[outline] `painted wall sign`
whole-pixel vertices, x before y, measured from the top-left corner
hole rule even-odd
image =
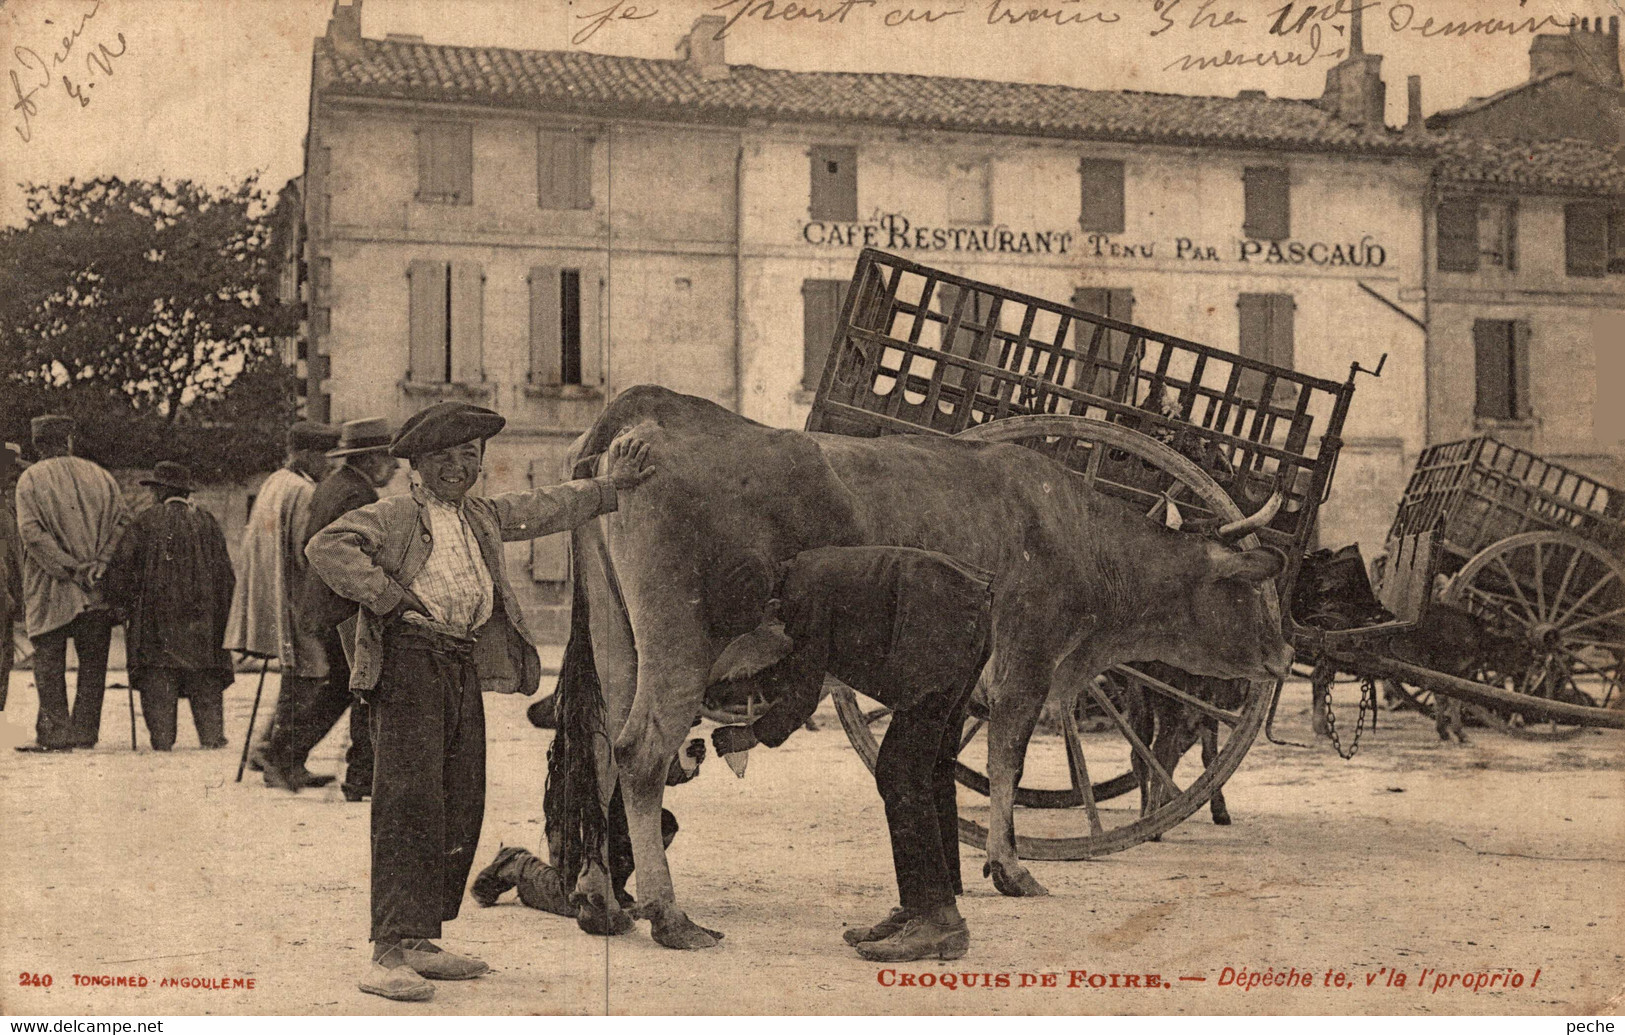
[[[1016,229],[1001,225],[990,227],[943,227],[915,226],[902,214],[887,213],[870,222],[854,223],[810,221],[803,225],[802,236],[805,242],[817,246],[850,247],[877,247],[892,251],[983,252],[1015,254],[1062,255],[1070,254],[1075,235],[1072,231]]]

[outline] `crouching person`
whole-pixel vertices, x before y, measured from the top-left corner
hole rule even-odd
[[[894,710],[874,768],[891,841],[901,905],[877,925],[845,931],[845,938],[865,959],[893,962],[933,958],[955,960],[967,952],[970,932],[954,901],[961,892],[954,768],[967,702],[990,652],[990,575],[939,553],[900,547],[837,547],[802,552],[767,576],[768,618],[757,629],[731,642],[713,670],[713,680],[745,681],[774,704],[751,725],[722,726],[713,732],[713,747],[742,776],[742,754],[759,743],[775,748],[806,722],[818,704],[826,672]],[[729,580],[743,599],[762,599],[762,570]]]
[[[435,945],[444,921],[456,918],[482,826],[485,789],[485,735],[481,691],[535,693],[541,665],[505,572],[502,543],[562,532],[617,507],[617,492],[632,488],[652,474],[644,444],[626,437],[612,445],[607,476],[485,498],[471,493],[481,472],[485,442],[501,430],[506,420],[490,409],[445,401],[408,418],[392,442],[390,454],[411,461],[413,491],[348,512],[311,538],[305,552],[316,573],[338,594],[362,605],[346,634],[355,644],[350,686],[369,706],[375,758],[371,820],[371,935],[374,962],[359,989],[392,999],[422,1002],[434,994],[426,979],[451,980],[477,977],[490,969],[483,961],[445,951]]]

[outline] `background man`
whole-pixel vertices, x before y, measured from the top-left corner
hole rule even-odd
[[[17,520],[23,555],[23,584],[28,633],[34,645],[34,674],[40,700],[35,743],[18,747],[19,751],[42,752],[93,747],[98,740],[111,630],[115,622],[99,587],[118,537],[129,518],[118,484],[108,472],[93,462],[73,455],[74,420],[64,415],[34,417],[30,429],[39,460],[22,473],[16,487]],[[70,713],[66,684],[67,643],[72,638],[78,662],[75,699]]]
[[[342,788],[346,799],[355,803],[372,793],[373,752],[366,704],[350,693],[350,669],[336,627],[356,613],[357,604],[335,594],[313,569],[307,569],[296,605],[297,619],[304,630],[317,638],[324,652],[328,670],[327,679],[304,688],[311,692],[306,700],[295,703],[293,720],[277,730],[270,751],[283,771],[303,770],[310,753],[349,708],[350,743]],[[382,418],[366,418],[341,424],[338,447],[326,455],[343,462],[316,486],[311,498],[307,533],[299,546],[301,553],[312,535],[345,513],[379,500],[378,490],[387,486],[397,472],[398,460],[388,454],[393,431]]]
[[[306,540],[310,500],[317,480],[325,475],[328,463],[324,453],[335,446],[338,432],[326,425],[301,420],[289,429],[287,462],[262,483],[242,537],[238,573],[225,640],[226,648],[260,658],[278,657],[281,667],[281,686],[271,727],[273,731],[291,722],[294,703],[308,696],[310,684],[326,675],[325,654],[314,637],[299,630],[294,619],[294,595],[301,585],[307,565],[299,546]],[[260,753],[266,784],[290,789],[327,784],[333,777],[315,777],[302,767],[285,769]]]
[[[358,603],[351,684],[371,705],[375,761],[372,810],[371,931],[373,962],[359,989],[395,1000],[424,1001],[434,994],[426,979],[470,979],[489,971],[483,961],[443,951],[430,940],[440,937],[443,922],[457,917],[483,820],[485,776],[483,691],[535,693],[541,664],[505,572],[503,543],[564,531],[618,506],[617,491],[630,489],[649,476],[646,445],[624,437],[611,448],[608,476],[486,498],[470,494],[481,472],[485,442],[506,424],[499,413],[466,403],[446,402],[422,410],[404,424],[390,452],[411,461],[416,480],[411,495],[390,497],[345,515],[312,537],[306,552],[314,569],[337,593]]]
[[[742,776],[744,763],[735,757],[759,743],[775,748],[806,721],[818,705],[826,672],[893,709],[874,772],[884,804],[901,904],[881,924],[844,933],[864,959],[893,962],[964,956],[969,944],[968,928],[955,903],[961,889],[954,768],[966,704],[990,653],[990,575],[939,553],[899,547],[834,547],[803,552],[782,565],[746,564],[736,584],[747,615],[768,599],[768,622],[730,643],[713,670],[713,678],[748,681],[774,704],[750,726],[719,726],[713,733],[713,748]]]
[[[165,460],[141,484],[151,489],[154,505],[139,513],[119,542],[107,572],[105,586],[108,601],[122,612],[126,625],[126,646],[131,687],[141,693],[144,718],[154,750],[171,751],[177,735],[177,700],[187,696],[200,745],[207,749],[224,748],[222,692],[234,680],[230,655],[222,646],[235,580],[223,533],[214,517],[191,500],[192,480],[187,467]]]
[[[14,662],[14,625],[23,610],[22,563],[13,497],[13,482],[22,465],[19,448],[10,442],[0,445],[0,710],[4,709],[8,694],[10,673]]]

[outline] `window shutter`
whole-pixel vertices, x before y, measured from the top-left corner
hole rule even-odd
[[[1519,208],[1516,200],[1511,200],[1504,203],[1504,229],[1505,269],[1510,272],[1516,272],[1518,267],[1518,230]]]
[[[1607,273],[1625,273],[1625,209],[1612,209],[1608,215],[1608,258]]]
[[[599,303],[602,280],[590,270],[583,270],[580,279],[581,341],[581,385],[600,388],[604,382],[602,349],[604,345],[599,329]]]
[[[1270,347],[1269,341],[1272,304],[1268,295],[1254,294],[1241,294],[1238,299],[1239,321],[1239,354],[1246,358],[1268,362]]]
[[[452,185],[453,198],[458,204],[473,205],[472,166],[472,126],[467,123],[448,127],[448,139],[450,143],[449,164],[449,178]]]
[[[1512,335],[1505,320],[1475,320],[1473,328],[1475,363],[1475,417],[1492,419],[1504,419],[1513,416],[1513,395],[1514,391],[1513,358],[1509,353]]]
[[[1275,366],[1287,369],[1294,369],[1295,298],[1287,293],[1267,296],[1270,300],[1270,345],[1267,361]]]
[[[1262,240],[1282,240],[1290,237],[1290,182],[1288,170],[1280,167],[1249,167],[1244,170],[1244,237]]]
[[[1079,163],[1082,186],[1080,225],[1083,230],[1120,234],[1125,227],[1124,166],[1123,161],[1085,158]]]
[[[1512,404],[1509,408],[1509,415],[1521,419],[1529,418],[1533,413],[1530,379],[1530,323],[1524,319],[1512,323],[1511,361],[1513,386]]]
[[[1608,213],[1599,205],[1587,201],[1565,205],[1565,236],[1567,273],[1571,276],[1597,277],[1606,274],[1608,262]]]
[[[530,382],[539,385],[556,385],[560,383],[560,363],[561,357],[559,271],[556,267],[538,266],[530,268],[529,279],[530,307]]]
[[[1440,271],[1473,272],[1479,268],[1478,207],[1476,200],[1455,199],[1439,203],[1436,213],[1436,228],[1437,266]]]
[[[810,215],[811,219],[852,222],[857,220],[857,151],[856,147],[815,146],[810,149]]]
[[[410,301],[409,318],[409,380],[424,383],[444,383],[447,379],[446,361],[447,305],[447,263],[425,260],[415,260],[410,263],[408,272]]]
[[[452,381],[465,384],[479,384],[484,382],[483,359],[483,298],[484,274],[479,263],[452,263],[450,306],[451,327]]]
[[[583,132],[564,130],[539,130],[537,146],[537,185],[538,207],[545,209],[592,209],[591,174],[591,153],[594,139]]]
[[[804,358],[803,389],[816,390],[820,383],[844,297],[846,281],[809,280],[803,282],[804,322]]]

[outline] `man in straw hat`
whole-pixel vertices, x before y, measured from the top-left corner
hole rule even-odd
[[[40,697],[35,743],[18,747],[18,751],[49,752],[93,747],[98,740],[113,616],[103,597],[101,582],[120,533],[130,519],[117,482],[96,463],[73,455],[75,421],[64,415],[44,415],[31,420],[31,433],[39,460],[22,473],[16,487],[17,520],[23,555],[23,583],[28,634],[34,645],[34,676]],[[78,661],[76,695],[70,711],[66,682],[67,643],[72,639]]]
[[[485,743],[481,690],[535,693],[541,662],[505,573],[503,543],[561,532],[618,507],[617,492],[630,490],[651,475],[645,444],[627,435],[611,446],[608,476],[489,497],[471,494],[484,460],[484,446],[506,423],[495,411],[461,402],[442,402],[413,415],[396,436],[390,453],[412,462],[414,490],[350,512],[313,536],[306,552],[313,568],[339,595],[358,602],[351,685],[371,706],[375,762],[372,809],[371,968],[359,985],[363,991],[398,1000],[431,999],[434,990],[424,979],[475,978],[489,969],[484,962],[442,950],[430,940],[440,937],[443,922],[457,917],[483,820]]]
[[[128,667],[131,686],[141,694],[144,718],[154,750],[171,751],[176,738],[178,697],[188,697],[200,746],[208,750],[226,747],[221,694],[234,681],[230,655],[222,646],[235,580],[225,538],[215,517],[191,500],[193,485],[190,471],[182,464],[163,460],[141,484],[150,488],[154,505],[139,514],[124,534],[109,565],[105,585],[108,600],[125,618]]]
[[[307,696],[309,686],[326,675],[325,653],[314,637],[301,631],[294,619],[294,596],[302,584],[307,565],[300,548],[308,529],[310,501],[317,481],[325,475],[329,463],[324,453],[336,445],[338,432],[325,424],[301,420],[288,429],[286,462],[262,482],[241,539],[237,580],[224,647],[261,659],[278,658],[281,666],[281,687],[271,725],[272,731],[292,721],[292,706]],[[264,765],[266,784],[287,787],[320,786],[332,781],[332,777],[317,777],[300,767],[292,772]]]
[[[359,801],[371,794],[373,753],[366,705],[349,692],[350,668],[336,629],[340,622],[355,615],[358,605],[335,594],[312,569],[307,571],[296,601],[296,618],[302,628],[320,641],[328,666],[328,678],[309,687],[306,699],[294,702],[292,720],[277,730],[267,755],[284,774],[304,770],[309,755],[349,708],[350,740],[342,789],[347,801]],[[398,460],[388,454],[394,431],[382,418],[366,418],[347,422],[340,426],[338,446],[326,455],[343,462],[317,485],[311,498],[307,535],[299,545],[301,552],[313,534],[347,512],[378,501],[378,490],[388,485],[397,472]],[[283,778],[288,788],[298,790],[290,775]]]

